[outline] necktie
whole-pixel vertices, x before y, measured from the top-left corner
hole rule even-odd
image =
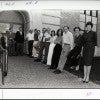
[[[44,36],[44,32],[43,34],[41,42],[42,41],[43,43]]]

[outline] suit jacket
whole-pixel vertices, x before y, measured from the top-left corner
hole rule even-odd
[[[20,32],[21,31],[17,31],[15,37],[15,38],[16,43],[24,43],[24,35],[22,31],[22,36]]]

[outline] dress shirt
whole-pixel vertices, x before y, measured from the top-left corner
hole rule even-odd
[[[63,43],[63,37],[61,36],[57,37],[59,36],[57,36],[54,42],[55,44],[59,44],[62,45]]]
[[[18,31],[20,32],[20,35],[22,35],[22,31]]]
[[[38,36],[38,40],[41,41],[43,36],[43,33],[40,33]]]
[[[69,44],[71,48],[71,51],[73,49],[73,45],[74,41],[73,34],[72,33],[68,31],[66,34],[64,31],[63,36],[63,43],[65,44]]]
[[[26,36],[26,37],[28,40],[29,41],[34,40],[34,33],[30,34],[32,33],[28,33]]]
[[[54,43],[54,42],[57,37],[58,36],[54,36],[50,38],[50,42],[53,43]]]
[[[50,42],[50,38],[49,40],[45,40],[51,37],[49,33],[45,32],[47,33],[44,33],[43,42]]]

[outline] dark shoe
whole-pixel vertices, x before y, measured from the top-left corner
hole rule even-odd
[[[81,81],[84,83],[87,81],[83,80]]]
[[[89,83],[89,81],[85,81],[85,83]]]
[[[34,57],[34,61],[38,59],[39,58]]]
[[[48,69],[53,69],[53,67],[49,67]]]
[[[53,67],[53,69],[57,69],[57,67]]]
[[[6,71],[3,73],[5,77],[6,75],[7,77],[7,72]]]
[[[55,74],[60,74],[61,72],[61,71],[57,69],[57,70],[54,71]]]
[[[30,58],[35,58],[32,56],[30,56]]]
[[[48,68],[52,66],[50,65],[46,65]]]
[[[51,67],[48,69],[57,69],[55,67]]]
[[[45,64],[48,62],[44,61],[41,63]]]
[[[36,59],[33,61],[40,62],[42,61],[40,59]]]
[[[84,82],[89,83],[89,79],[85,79],[87,80]]]
[[[83,77],[82,82],[85,83],[86,81],[85,77],[84,79]]]

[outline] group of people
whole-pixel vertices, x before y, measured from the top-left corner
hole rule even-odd
[[[39,48],[40,34],[40,30],[34,29],[34,33],[33,30],[30,29],[28,33],[26,35],[25,39],[28,43],[28,56],[32,58],[34,57],[35,59],[38,55]]]
[[[67,62],[67,65],[72,69],[79,70],[80,63],[80,56],[82,56],[82,61],[84,65],[84,74],[83,81],[84,83],[88,83],[89,81],[89,77],[91,69],[93,59],[95,50],[95,46],[97,45],[97,37],[95,32],[93,31],[92,30],[93,26],[92,22],[87,22],[84,31],[81,30],[80,27],[76,27],[72,30],[74,30],[74,33],[71,33],[68,26],[64,26],[64,27],[57,30],[57,33],[55,30],[51,30],[48,28],[43,28],[41,33],[40,29],[39,31],[38,29],[30,30],[29,31],[26,35],[25,39],[28,43],[28,56],[35,59],[33,60],[36,62],[42,62],[42,63],[47,65],[48,67],[48,69],[54,69],[54,73],[57,74],[58,74],[62,73],[66,62]],[[23,55],[24,37],[24,35],[22,31],[22,28],[20,28],[16,33],[14,40],[16,44],[16,55]],[[9,52],[12,46],[10,43],[9,50]],[[2,48],[1,46],[0,48]]]
[[[91,69],[93,59],[95,50],[95,46],[97,45],[97,37],[95,32],[93,31],[92,30],[93,26],[92,22],[87,22],[86,25],[85,29],[82,33],[82,29],[81,31],[80,27],[76,27],[75,26],[73,35],[69,30],[69,28],[68,26],[64,26],[63,29],[58,29],[56,33],[55,30],[51,30],[44,28],[42,29],[42,33],[36,29],[34,31],[34,35],[30,34],[30,35],[28,33],[26,37],[28,38],[28,35],[30,36],[29,37],[34,38],[32,41],[28,39],[29,41],[29,49],[31,45],[31,49],[29,51],[29,56],[32,55],[32,50],[33,52],[35,48],[35,54],[37,53],[36,51],[38,51],[38,53],[37,57],[35,57],[34,61],[38,62],[42,62],[42,63],[47,65],[48,67],[48,69],[54,69],[54,73],[57,74],[58,74],[62,73],[66,62],[68,63],[68,67],[69,65],[71,69],[75,68],[75,70],[79,70],[79,66],[81,62],[80,61],[80,56],[82,56],[82,61],[84,65],[84,74],[83,81],[84,83],[88,83],[89,81],[89,77]],[[34,36],[35,38],[36,36],[36,40],[35,40]],[[34,57],[34,52],[33,55]],[[35,47],[34,45],[35,43]]]
[[[20,27],[18,31],[16,33],[12,33],[10,28],[8,31],[7,29],[5,33],[1,33],[0,40],[1,41],[0,44],[5,50],[5,47],[7,47],[9,57],[10,56],[16,56],[20,55],[23,56],[24,52],[23,54],[24,42],[24,33],[22,31],[22,27]]]

